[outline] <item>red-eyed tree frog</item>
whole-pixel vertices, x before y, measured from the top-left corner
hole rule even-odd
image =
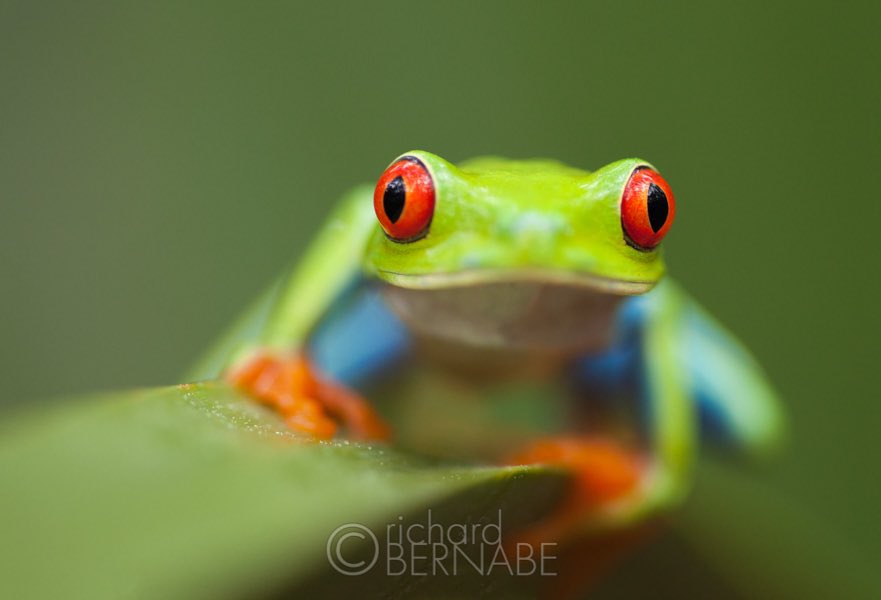
[[[555,437],[539,437],[510,450],[510,463],[547,463],[571,469],[576,483],[567,504],[567,520],[602,526],[626,524],[678,502],[688,487],[691,468],[700,439],[719,440],[753,453],[763,453],[779,441],[783,418],[773,389],[749,353],[675,284],[663,278],[665,267],[659,247],[678,211],[671,188],[654,167],[640,159],[624,159],[590,173],[549,160],[475,159],[456,165],[425,151],[411,151],[394,160],[375,184],[356,188],[342,200],[295,270],[267,293],[191,374],[193,379],[221,377],[279,413],[291,428],[317,440],[341,436],[357,440],[386,441],[393,433],[361,390],[380,373],[392,384],[406,370],[427,367],[467,382],[478,395],[510,380],[566,381],[566,400],[595,414],[629,404],[635,421],[623,436],[618,426],[583,427],[578,419]]]

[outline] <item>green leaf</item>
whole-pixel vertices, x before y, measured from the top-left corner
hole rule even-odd
[[[504,533],[510,533],[545,514],[559,497],[565,479],[559,473],[535,468],[504,468],[442,463],[378,447],[341,442],[313,444],[296,437],[273,415],[220,383],[208,383],[114,394],[67,401],[42,410],[5,417],[0,423],[0,598],[101,598],[105,597],[232,598],[294,594],[305,597],[535,597],[540,578],[508,577],[502,568],[485,577],[475,568],[461,568],[456,576],[386,576],[388,556],[381,553],[373,570],[354,578],[336,573],[327,560],[327,542],[334,529],[352,522],[374,531],[382,548],[389,525],[403,529],[412,524],[488,524],[503,519]],[[639,553],[593,593],[600,598],[616,598],[667,589],[676,597],[694,589],[735,590],[746,597],[880,597],[877,579],[867,560],[821,521],[756,477],[705,461],[692,497],[673,520],[672,535]],[[408,420],[438,431],[424,440],[427,450],[439,444],[450,424],[428,415],[439,414],[428,395],[418,395]],[[443,394],[446,408],[476,425],[471,437],[486,445],[496,434],[477,410],[450,404],[450,395]],[[367,542],[344,550],[349,561],[371,560],[373,547]],[[408,571],[424,571],[430,565],[409,555]]]
[[[541,516],[559,496],[563,479],[558,473],[534,468],[498,468],[446,465],[401,455],[387,448],[345,443],[305,443],[290,433],[274,416],[221,384],[206,383],[115,394],[58,404],[50,409],[7,417],[0,425],[0,533],[0,598],[187,597],[249,597],[305,590],[318,595],[349,590],[362,596],[408,594],[473,596],[491,591],[509,597],[532,594],[522,577],[386,577],[384,564],[362,577],[346,577],[331,570],[326,554],[329,533],[345,523],[361,523],[382,536],[389,523],[423,523],[430,507],[434,523],[495,523],[502,508],[507,532]],[[355,552],[369,555],[369,543]]]

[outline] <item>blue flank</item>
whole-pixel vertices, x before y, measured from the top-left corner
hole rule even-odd
[[[642,343],[643,331],[649,308],[645,297],[631,297],[623,301],[616,315],[612,344],[603,352],[582,357],[574,361],[574,374],[580,394],[586,401],[599,403],[609,407],[615,403],[633,401],[641,416],[640,430],[647,436],[650,432],[651,409],[650,394],[644,375],[644,361]]]
[[[612,401],[623,395],[633,396],[639,384],[642,360],[641,353],[641,328],[644,321],[644,298],[634,297],[623,301],[616,316],[613,343],[603,352],[582,357],[576,361],[574,367],[575,375],[579,383],[591,397]]]
[[[672,342],[676,347],[670,349],[681,357],[680,364],[686,372],[690,388],[688,394],[695,404],[702,438],[724,445],[747,441],[738,439],[734,418],[728,408],[738,389],[726,390],[719,385],[714,377],[721,367],[719,363],[735,359],[738,364],[728,365],[727,370],[738,370],[745,359],[737,354],[738,349],[726,334],[703,316],[693,303],[688,303],[680,323],[680,334]],[[615,402],[625,398],[632,398],[644,412],[644,419],[651,419],[652,415],[648,412],[653,403],[650,396],[653,392],[645,380],[642,336],[657,303],[666,300],[661,293],[624,299],[617,315],[613,343],[605,352],[579,358],[574,365],[574,373],[580,387],[592,401]]]
[[[360,287],[347,294],[330,313],[310,339],[310,352],[319,369],[337,381],[352,386],[361,383],[405,354],[410,345],[410,336],[405,326],[385,305],[378,291],[369,287]]]

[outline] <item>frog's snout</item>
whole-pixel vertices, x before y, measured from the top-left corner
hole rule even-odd
[[[570,226],[566,219],[560,215],[538,211],[528,211],[510,218],[498,221],[494,229],[497,235],[515,242],[530,244],[545,241],[553,241],[561,235],[569,232]]]

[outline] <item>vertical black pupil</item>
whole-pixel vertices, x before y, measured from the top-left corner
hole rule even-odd
[[[667,198],[662,189],[653,183],[651,183],[649,189],[647,199],[647,208],[649,220],[652,230],[656,233],[662,228],[666,221],[668,216],[668,203]]]
[[[383,196],[383,208],[388,218],[393,224],[397,222],[403,212],[406,198],[406,188],[402,176],[397,176],[390,182],[386,186]],[[665,216],[666,214],[666,199],[665,201]]]

